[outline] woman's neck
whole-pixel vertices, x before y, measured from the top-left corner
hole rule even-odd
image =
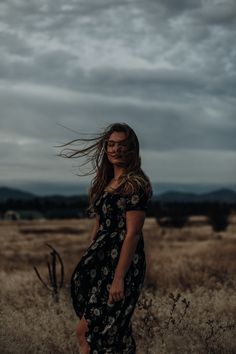
[[[114,168],[114,175],[113,179],[116,181],[118,181],[120,176],[121,176],[125,173],[125,169],[115,165]]]

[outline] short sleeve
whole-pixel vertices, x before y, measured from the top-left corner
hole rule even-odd
[[[136,210],[140,210],[147,211],[149,198],[145,193],[145,191],[141,188],[139,188],[138,192],[135,193],[126,197],[126,211]]]

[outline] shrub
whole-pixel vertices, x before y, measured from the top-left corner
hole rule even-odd
[[[222,231],[226,230],[229,222],[230,208],[228,205],[224,204],[214,204],[210,209],[208,212],[208,219],[214,231]]]

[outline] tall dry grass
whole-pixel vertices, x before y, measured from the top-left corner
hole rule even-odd
[[[206,222],[187,226],[183,230],[171,229],[160,229],[153,218],[147,218],[144,227],[144,234],[147,264],[145,284],[133,317],[133,328],[137,346],[137,354],[181,354],[228,353],[232,354],[236,352],[235,328],[236,318],[236,285],[235,276],[236,260],[235,224],[231,223],[226,231],[216,234]],[[69,279],[74,268],[88,245],[93,222],[89,219],[81,220],[27,221],[8,222],[3,220],[0,225],[1,256],[0,260],[1,302],[0,352],[4,354],[17,353],[21,354],[36,353],[79,353],[75,329],[78,321],[71,304],[69,288]],[[60,293],[60,301],[56,304],[48,290],[41,285],[33,269],[34,264],[38,268],[44,279],[48,279],[46,264],[50,250],[45,246],[45,242],[53,245],[62,257],[65,267],[65,284]]]

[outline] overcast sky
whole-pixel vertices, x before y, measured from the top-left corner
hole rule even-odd
[[[75,175],[77,165],[82,162],[55,156],[60,150],[53,147],[76,138],[77,134],[61,126],[84,133],[96,133],[111,123],[126,122],[137,132],[141,147],[142,167],[153,182],[194,183],[220,183],[225,186],[236,181],[236,45],[236,1],[166,0],[59,0],[55,1],[37,0],[2,0],[0,4],[0,108],[0,156],[1,164],[0,185],[17,185],[21,183],[72,183],[89,182],[93,176],[80,178]]]

